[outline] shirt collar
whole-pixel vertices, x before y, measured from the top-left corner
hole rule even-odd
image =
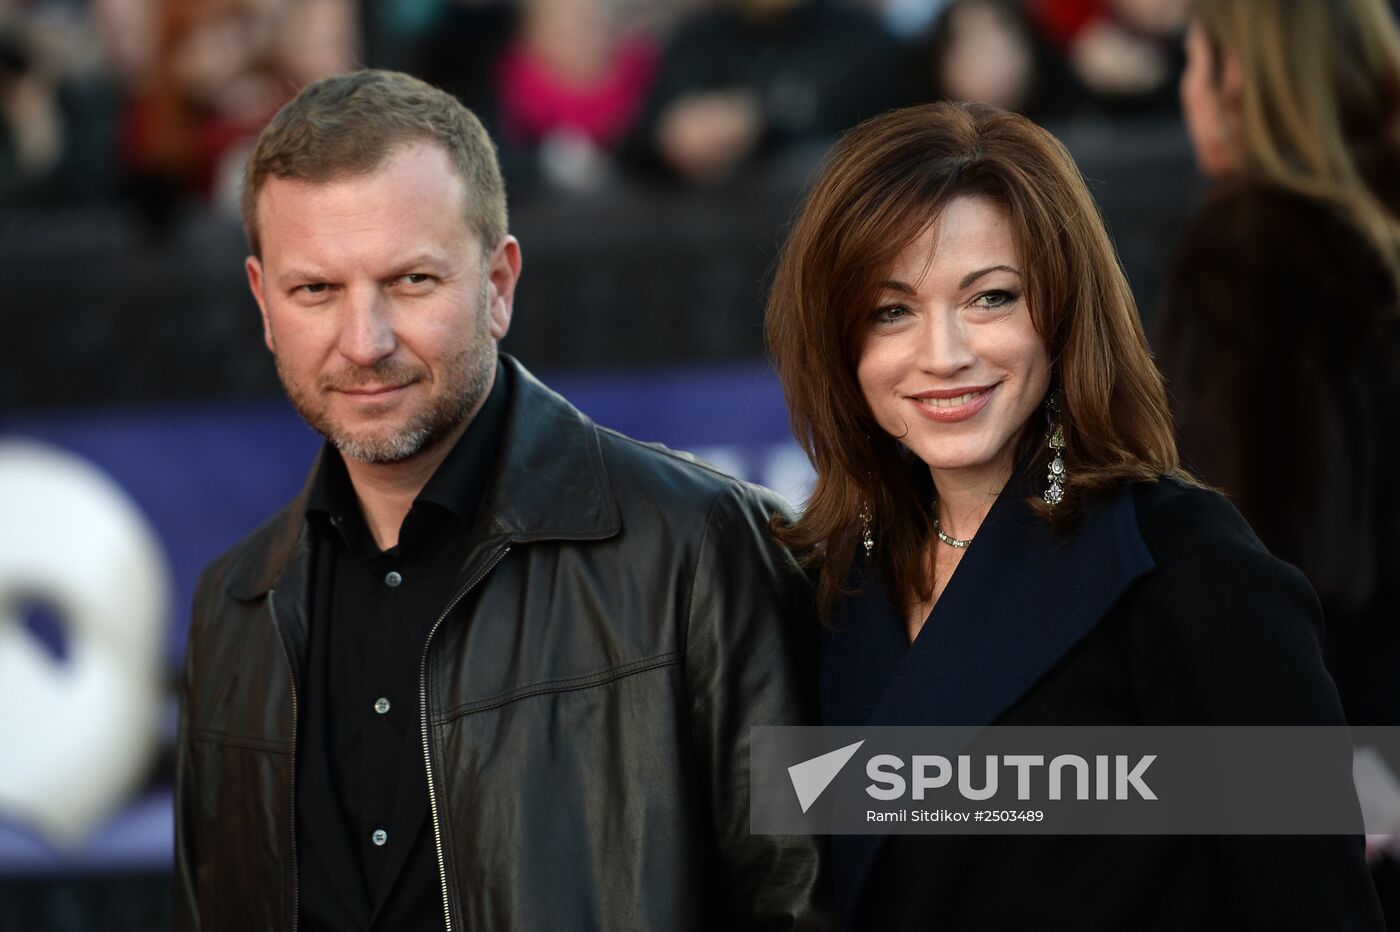
[[[485,518],[473,530],[487,546],[498,546],[505,542],[566,541],[594,541],[608,539],[621,531],[621,516],[603,458],[600,428],[511,357],[501,353],[500,368],[509,379],[501,422],[500,452],[483,505]],[[227,592],[240,602],[264,596],[286,576],[288,585],[297,584],[296,573],[305,572],[312,550],[307,512],[310,490],[321,468],[316,465],[298,497],[270,519],[229,555]]]
[[[481,408],[415,499],[413,510],[425,503],[440,509],[469,529],[474,526],[499,453],[511,386],[510,371],[498,363],[492,387]],[[324,448],[306,500],[305,513],[309,522],[323,533],[335,534],[354,550],[357,537],[351,529],[363,523],[355,492],[341,454],[328,442]]]
[[[474,526],[500,452],[508,396],[511,389],[509,373],[498,361],[492,388],[482,406],[464,433],[424,487],[415,502],[430,502],[447,510],[468,529]]]

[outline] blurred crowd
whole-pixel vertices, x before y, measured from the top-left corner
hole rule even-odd
[[[943,97],[977,99],[1021,110],[1037,120],[1175,110],[1186,0],[409,0],[379,4],[353,0],[0,0],[0,206],[126,203],[157,228],[194,204],[232,209],[246,148],[263,124],[300,86],[319,77],[364,66],[399,67],[450,90],[478,112],[498,139],[513,197],[540,190],[590,191],[628,180],[709,188],[799,145],[821,145],[860,119],[902,104]]]

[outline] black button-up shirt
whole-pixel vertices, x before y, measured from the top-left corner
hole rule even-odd
[[[457,577],[496,461],[505,413],[508,375],[498,366],[495,384],[481,410],[419,494],[401,526],[397,545],[381,552],[364,520],[343,460],[328,444],[306,506],[314,540],[312,595],[296,785],[300,907],[303,929],[442,928],[443,919],[436,853],[430,828],[421,721],[421,669],[428,636],[462,583]]]

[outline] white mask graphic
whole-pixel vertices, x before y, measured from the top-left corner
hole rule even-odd
[[[0,703],[0,816],[30,826],[58,845],[74,845],[122,804],[146,773],[159,738],[162,703],[162,660],[171,589],[167,562],[152,528],[127,493],[98,468],[71,453],[32,442],[0,441],[0,678],[6,702]],[[33,603],[49,606],[64,623],[67,656],[59,661],[22,625],[21,610]]]

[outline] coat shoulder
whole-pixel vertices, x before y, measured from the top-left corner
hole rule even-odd
[[[648,502],[672,515],[694,514],[704,519],[721,500],[732,500],[739,510],[761,513],[767,518],[779,513],[790,520],[794,513],[791,505],[776,492],[733,476],[689,453],[671,449],[661,444],[640,441],[610,429],[599,427],[598,431],[604,460],[612,485],[621,500],[635,504]]]
[[[1140,532],[1157,566],[1136,592],[1136,602],[1156,618],[1174,617],[1190,628],[1240,623],[1243,618],[1254,618],[1267,628],[1294,617],[1315,639],[1320,620],[1316,597],[1304,575],[1295,567],[1271,554],[1232,503],[1220,493],[1172,477],[1134,487]]]
[[[211,600],[223,597],[226,591],[237,598],[253,594],[249,590],[269,559],[269,554],[276,552],[285,542],[288,535],[301,525],[300,512],[304,506],[299,497],[284,506],[214,560],[204,569],[197,584],[195,602],[195,618],[199,617],[201,608],[211,605]]]
[[[1320,655],[1322,616],[1316,596],[1300,570],[1268,553],[1235,507],[1218,492],[1170,479],[1134,489],[1142,535],[1157,568],[1142,578],[1121,604],[1134,665],[1136,692],[1149,720],[1167,724],[1329,724],[1341,721],[1340,707]]]
[[[1209,549],[1238,549],[1264,551],[1262,545],[1236,507],[1223,495],[1209,488],[1173,477],[1162,477],[1159,481],[1135,485],[1133,490],[1140,531],[1154,556],[1165,555],[1185,557],[1197,552],[1203,547]]]
[[[1271,555],[1231,500],[1211,489],[1170,476],[1153,483],[1141,483],[1133,488],[1140,532],[1157,566],[1152,576],[1161,586],[1189,586],[1199,590],[1203,585],[1265,578],[1278,585],[1308,587],[1298,570]]]

